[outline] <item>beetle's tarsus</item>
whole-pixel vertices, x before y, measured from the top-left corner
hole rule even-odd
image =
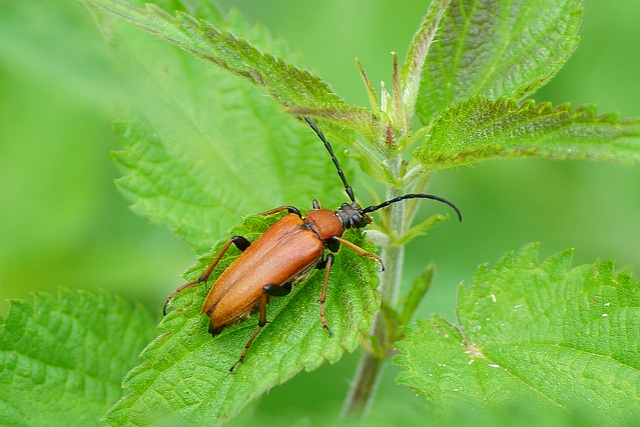
[[[329,325],[323,325],[323,327],[327,332],[330,337],[334,336],[332,331],[328,326]]]

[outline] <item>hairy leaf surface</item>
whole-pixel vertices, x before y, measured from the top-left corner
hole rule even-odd
[[[447,110],[433,122],[429,138],[413,153],[427,169],[442,169],[476,162],[493,158],[516,157],[545,157],[555,159],[589,159],[603,161],[615,161],[623,163],[638,163],[640,159],[640,121],[636,119],[620,119],[616,113],[598,115],[594,105],[583,106],[573,109],[569,103],[555,108],[549,103],[537,105],[531,100],[519,105],[516,101],[502,98],[496,101],[476,96]]]
[[[578,38],[576,34],[582,18],[581,0],[524,1],[520,0],[453,0],[440,24],[437,37],[430,47],[422,77],[416,112],[422,123],[427,124],[443,110],[469,97],[480,95],[495,99],[505,96],[521,100],[543,85],[560,69],[577,46]]]
[[[61,289],[57,298],[44,294],[36,294],[33,304],[18,300],[12,301],[7,319],[0,319],[0,424],[17,426],[38,425],[97,425],[104,414],[123,394],[121,383],[123,375],[139,362],[138,356],[145,344],[155,336],[155,328],[147,313],[140,307],[133,307],[120,298],[105,292],[94,295],[87,292],[77,292]]]
[[[640,416],[640,289],[627,274],[613,275],[613,262],[598,263],[571,268],[571,251],[561,252],[538,265],[536,244],[525,247],[517,256],[508,253],[493,269],[483,266],[477,270],[470,288],[460,287],[457,313],[458,325],[453,325],[441,318],[418,321],[418,328],[406,330],[407,338],[397,346],[402,353],[394,361],[405,368],[396,379],[421,393],[444,413],[458,407],[480,412],[502,410],[517,402],[537,412],[561,413],[567,410],[584,410],[602,422],[630,420]]]

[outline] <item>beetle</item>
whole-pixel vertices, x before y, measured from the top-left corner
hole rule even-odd
[[[330,144],[314,122],[305,116],[304,119],[324,144],[330,155],[350,201],[343,203],[337,211],[322,208],[317,199],[312,204],[313,208],[303,216],[297,208],[292,206],[283,206],[258,214],[265,216],[287,211],[289,212],[272,225],[252,243],[242,236],[232,236],[224,245],[199,278],[181,286],[168,296],[163,311],[165,315],[167,307],[176,294],[189,287],[206,282],[221,259],[232,244],[242,252],[221,274],[209,291],[200,311],[210,317],[209,332],[214,336],[218,335],[223,329],[248,318],[257,311],[259,315],[258,326],[246,344],[239,358],[230,368],[231,372],[243,361],[253,342],[267,322],[266,307],[271,297],[281,297],[289,294],[295,285],[305,280],[313,269],[326,269],[319,300],[321,325],[331,336],[331,331],[326,320],[325,303],[331,269],[334,262],[334,254],[342,244],[360,255],[375,260],[384,271],[382,260],[376,255],[368,252],[341,236],[349,228],[363,228],[373,221],[368,214],[402,200],[417,198],[430,199],[447,204],[454,209],[461,221],[461,211],[451,202],[438,196],[427,194],[407,194],[363,209],[355,200],[353,190],[348,183]]]

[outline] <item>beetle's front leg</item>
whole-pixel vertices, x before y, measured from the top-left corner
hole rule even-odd
[[[359,255],[373,260],[379,263],[383,272],[384,270],[384,265],[381,258],[375,254],[367,252],[355,244],[341,237],[333,236],[332,239],[342,244],[358,254]]]
[[[250,246],[250,242],[245,237],[235,235],[231,237],[225,244],[221,250],[215,258],[201,275],[198,279],[187,283],[181,286],[168,296],[163,309],[163,315],[166,315],[166,310],[169,303],[178,293],[187,288],[200,283],[206,282],[213,271],[223,256],[233,243],[240,251],[244,251]]]

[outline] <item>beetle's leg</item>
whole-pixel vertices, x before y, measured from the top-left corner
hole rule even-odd
[[[337,236],[333,236],[332,239],[339,242],[355,252],[359,255],[372,259],[379,263],[381,266],[382,271],[384,271],[384,266],[381,258],[374,254],[366,252],[366,251],[353,243],[347,240]]]
[[[253,334],[245,346],[245,347],[240,357],[231,367],[229,371],[230,371],[232,374],[237,365],[239,365],[243,361],[252,343],[261,330],[263,326],[258,326],[258,327]]]
[[[286,210],[290,213],[296,214],[300,217],[302,217],[301,213],[299,211],[296,207],[288,205],[286,206],[282,206],[257,214],[258,215],[263,216],[267,216],[281,212],[285,210]]]
[[[325,307],[325,303],[329,279],[331,270],[334,260],[334,255],[331,253],[327,254],[326,259],[320,262],[317,267],[319,269],[325,269],[325,276],[321,293],[318,301],[320,304],[320,316],[322,325],[325,330],[332,336],[332,332],[328,326],[326,319]]]
[[[166,310],[169,303],[178,293],[187,288],[206,281],[209,277],[223,256],[233,243],[240,251],[243,251],[250,246],[250,242],[245,238],[241,236],[232,236],[225,244],[219,253],[197,280],[184,284],[178,288],[168,296],[163,309],[163,315],[166,315]]]
[[[254,340],[267,322],[266,319],[266,308],[268,300],[268,294],[265,292],[262,293],[260,304],[260,311],[258,327],[253,334],[249,340],[246,344],[240,358],[229,368],[232,373],[236,366],[240,364],[244,359],[248,351]]]
[[[238,364],[242,363],[251,345],[261,330],[267,324],[266,313],[266,308],[269,296],[273,296],[275,297],[288,295],[292,289],[291,283],[285,283],[284,285],[280,286],[272,284],[265,285],[263,288],[263,293],[261,297],[259,311],[259,318],[258,327],[247,343],[240,357],[229,370],[232,372]]]
[[[322,209],[322,207],[320,203],[317,199],[314,199],[312,203],[313,209]]]

